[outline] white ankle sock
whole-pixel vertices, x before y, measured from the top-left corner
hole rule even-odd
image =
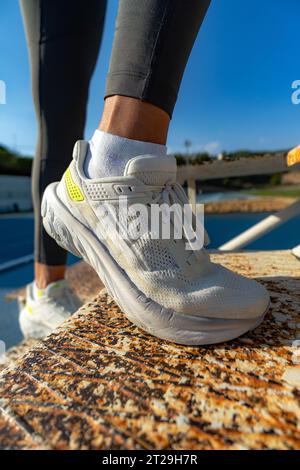
[[[86,157],[84,165],[84,170],[87,177],[92,178],[101,178],[113,176],[123,176],[125,167],[128,161],[135,156],[150,154],[160,156],[165,156],[167,148],[163,145],[129,139],[117,136],[101,131],[97,129],[89,143],[89,150]]]

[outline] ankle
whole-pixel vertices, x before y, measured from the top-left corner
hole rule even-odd
[[[38,289],[44,289],[50,284],[58,281],[64,279],[65,273],[65,269],[66,269],[64,265],[60,266],[49,266],[41,263],[35,262],[35,284]]]
[[[99,130],[118,136],[140,141],[158,144],[165,145],[166,141],[170,118],[166,112],[150,103],[129,97],[115,95],[117,96],[108,97],[105,101],[103,114],[99,126]]]

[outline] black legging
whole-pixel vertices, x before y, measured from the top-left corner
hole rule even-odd
[[[35,216],[35,260],[48,265],[63,265],[66,260],[66,253],[47,234],[42,226],[40,212],[41,198],[45,188],[50,183],[60,179],[71,159],[74,142],[83,136],[89,85],[96,62],[100,45],[106,9],[106,0],[20,0],[22,9],[30,55],[33,94],[38,124],[38,141],[33,169],[32,188]],[[105,97],[112,95],[124,95],[147,101],[163,109],[171,116],[176,100],[183,73],[193,44],[211,0],[120,0],[112,54],[107,81]]]

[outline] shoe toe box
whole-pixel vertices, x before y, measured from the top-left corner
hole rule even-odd
[[[168,306],[181,313],[209,318],[247,320],[261,317],[266,311],[270,300],[268,292],[265,287],[256,281],[237,274],[219,265],[213,265],[210,275],[203,279],[199,279],[197,283],[192,283],[186,289],[183,294],[183,290],[174,292],[170,298]]]

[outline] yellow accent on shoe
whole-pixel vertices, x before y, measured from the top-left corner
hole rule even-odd
[[[298,146],[290,151],[287,155],[287,166],[292,166],[298,163],[300,163],[300,146]]]
[[[73,181],[71,173],[70,168],[68,168],[65,173],[65,180],[68,193],[70,198],[74,201],[79,202],[84,200],[84,196],[77,184]]]
[[[29,314],[32,314],[33,312],[33,308],[29,305],[27,303],[26,308]]]
[[[42,298],[44,294],[44,290],[43,289],[39,289],[38,288],[37,293],[38,298]]]

